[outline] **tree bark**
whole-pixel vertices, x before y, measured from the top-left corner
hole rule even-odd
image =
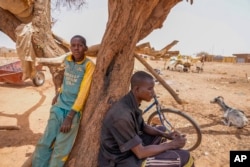
[[[36,0],[34,4],[34,10],[33,14],[32,23],[34,30],[32,41],[36,55],[36,57],[55,57],[64,54],[65,52],[64,50],[58,47],[54,40],[51,29],[51,14],[50,9],[51,11],[50,4],[50,0]]]
[[[146,1],[140,0],[135,1],[113,0],[109,0],[109,16],[106,31],[103,38],[97,58],[96,67],[93,78],[90,94],[84,110],[79,131],[75,144],[68,160],[65,166],[79,167],[82,166],[91,166],[93,167],[98,166],[97,159],[99,149],[101,125],[104,116],[112,104],[128,92],[130,77],[132,73],[134,65],[134,57],[133,53],[137,42],[145,37],[156,28],[160,28],[165,19],[172,7],[182,0],[157,1],[157,0]]]
[[[50,6],[51,2],[50,0],[36,0],[34,4],[34,10],[32,19],[32,23],[34,30],[32,37],[32,41],[34,50],[36,55],[36,57],[55,57],[64,54],[66,49],[68,52],[68,48],[64,47],[63,45],[59,47],[58,48],[58,44],[55,42],[51,29],[51,10]],[[51,72],[53,80],[55,87],[55,93],[61,85],[63,76],[63,69],[60,69],[59,66],[49,66],[50,74]]]
[[[0,31],[1,31],[9,37],[15,42],[16,41],[15,30],[17,26],[21,24],[21,21],[16,18],[13,14],[8,11],[3,9],[0,6]]]

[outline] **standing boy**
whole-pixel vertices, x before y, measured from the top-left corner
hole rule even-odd
[[[81,112],[84,106],[88,96],[92,79],[92,75],[94,71],[95,65],[90,59],[86,58],[85,53],[88,49],[85,38],[79,35],[71,37],[70,45],[70,49],[72,54],[66,57],[64,61],[65,67],[63,82],[61,87],[58,91],[58,94],[54,98],[52,102],[52,106],[50,110],[50,115],[47,126],[44,133],[42,137],[39,141],[37,145],[33,156],[32,163],[32,167],[62,167],[67,159],[70,152],[73,146],[78,130],[80,122]]]

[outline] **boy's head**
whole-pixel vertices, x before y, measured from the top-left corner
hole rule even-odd
[[[85,56],[85,51],[89,50],[88,49],[88,48],[86,44],[86,39],[80,35],[76,35],[72,37],[70,41],[70,49],[72,53],[74,60],[74,61],[78,62],[83,60]]]
[[[155,83],[154,82],[154,78],[149,74],[143,71],[136,71],[131,78],[131,90],[133,93],[138,102],[140,102],[144,100],[146,101],[150,101],[155,95],[154,88]]]
[[[79,35],[76,35],[72,37],[70,41],[71,43],[72,41],[72,40],[76,38],[80,39],[80,40],[82,43],[82,45],[83,43],[85,47],[87,47],[87,43],[85,38],[83,36]]]

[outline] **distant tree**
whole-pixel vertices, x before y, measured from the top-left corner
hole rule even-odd
[[[195,55],[198,57],[206,56],[210,54],[209,53],[202,51],[198,53]]]

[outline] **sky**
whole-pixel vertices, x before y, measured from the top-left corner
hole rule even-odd
[[[182,55],[195,55],[200,52],[205,52],[216,55],[231,55],[235,53],[250,53],[250,0],[195,0],[192,5],[184,0],[177,4],[171,11],[164,22],[163,27],[155,30],[145,38],[137,43],[150,42],[151,46],[158,50],[159,50],[170,43],[174,40],[180,41],[170,50],[179,50]],[[86,0],[87,3],[80,11],[64,9],[60,11],[53,11],[52,16],[57,20],[56,24],[52,27],[53,32],[68,41],[73,35],[78,34],[83,35],[87,40],[89,46],[97,44],[101,42],[105,30],[108,17],[108,0]],[[3,46],[10,48],[15,48],[15,43],[4,34],[0,32],[0,47]]]

